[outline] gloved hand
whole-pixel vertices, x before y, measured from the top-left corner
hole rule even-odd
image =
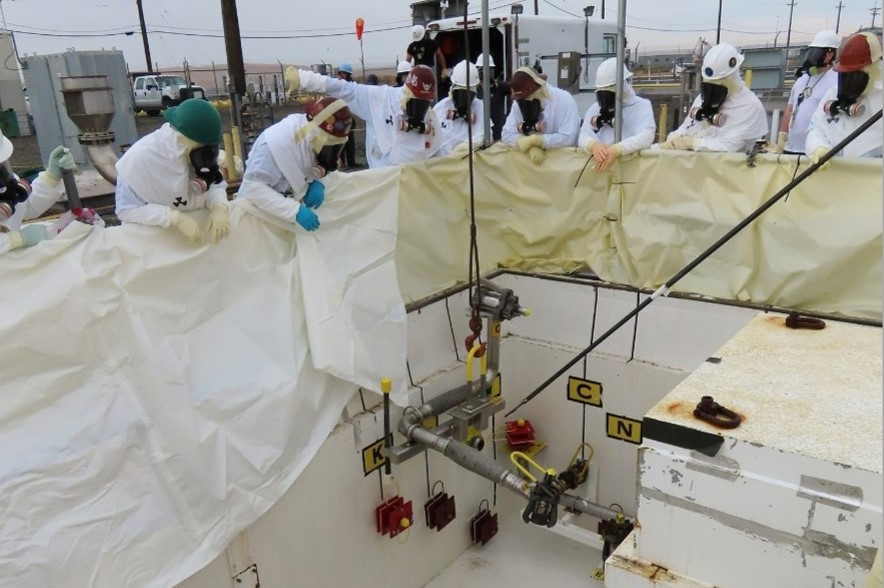
[[[300,226],[308,231],[313,231],[319,228],[320,222],[318,217],[314,211],[304,206],[300,206],[295,219]]]
[[[450,154],[453,157],[464,158],[469,152],[469,141],[464,141],[455,146],[455,147]]]
[[[285,80],[288,87],[287,95],[295,94],[299,89],[309,92],[318,93],[326,93],[327,80],[325,76],[308,70],[302,70],[289,66],[285,72]]]
[[[46,170],[49,175],[57,182],[62,178],[63,171],[76,171],[77,167],[70,150],[62,146],[58,146],[51,152]]]
[[[815,149],[810,155],[811,161],[813,164],[817,164],[824,155],[830,150],[828,147],[820,146]],[[830,165],[830,159],[819,168],[821,170],[827,169]]]
[[[222,239],[228,237],[230,230],[230,224],[229,220],[228,207],[227,203],[221,202],[217,202],[209,206],[210,212],[206,229],[210,236],[213,243],[217,243]]]
[[[671,133],[665,142],[659,144],[659,149],[670,150],[693,150],[695,143],[694,137],[686,135],[679,135],[673,136]]]
[[[441,77],[443,80],[448,78],[450,74],[450,70],[447,68],[443,68],[441,71]]]
[[[193,245],[198,245],[202,243],[202,235],[196,221],[187,215],[175,210],[170,210],[170,226],[177,228],[182,235]]]
[[[313,180],[308,186],[302,203],[307,207],[313,209],[318,209],[322,204],[324,200],[325,188],[323,183],[316,180]]]
[[[535,146],[542,149],[544,144],[542,134],[533,134],[519,138],[517,142],[517,149],[523,152],[527,152],[530,148]]]
[[[531,158],[532,162],[538,165],[542,164],[545,160],[547,155],[545,149],[537,146],[533,146],[528,149],[528,156]]]
[[[775,145],[771,145],[768,149],[769,152],[774,153],[780,154],[784,152],[787,139],[788,133],[784,132],[779,132],[778,137],[777,143]]]
[[[30,247],[48,238],[48,233],[46,227],[41,224],[30,224],[17,231],[8,232],[8,238],[10,242],[11,249],[15,249],[23,247]]]
[[[615,144],[606,148],[605,159],[600,159],[596,158],[596,163],[594,166],[594,170],[598,172],[605,172],[610,166],[622,153],[622,148],[620,144]]]

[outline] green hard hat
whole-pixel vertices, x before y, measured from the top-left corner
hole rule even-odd
[[[222,121],[219,113],[213,105],[202,99],[191,98],[184,101],[179,105],[167,108],[164,113],[164,118],[177,130],[190,139],[204,145],[216,145],[222,142]]]

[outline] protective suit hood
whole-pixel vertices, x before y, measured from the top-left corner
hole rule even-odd
[[[187,195],[189,191],[189,183],[192,178],[192,167],[188,158],[189,149],[185,143],[179,139],[180,134],[169,123],[165,123],[161,128],[135,142],[117,162],[116,169],[125,182],[134,189],[139,196],[152,202],[161,202],[170,195]]]
[[[300,186],[304,184],[305,172],[312,169],[314,164],[314,155],[310,139],[313,134],[326,132],[318,128],[312,128],[301,141],[296,141],[299,131],[310,123],[305,114],[292,114],[264,131],[266,141],[272,157],[290,186]]]

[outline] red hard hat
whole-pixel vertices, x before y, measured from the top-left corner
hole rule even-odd
[[[436,97],[435,93],[436,81],[435,75],[433,71],[429,66],[423,65],[416,65],[410,71],[405,81],[405,86],[409,88],[415,98],[426,100],[434,100]]]
[[[879,39],[874,35],[869,33],[857,33],[850,37],[845,43],[842,48],[839,61],[834,67],[835,71],[844,73],[856,71],[861,69],[880,59],[882,54],[881,43]]]
[[[536,91],[546,83],[544,79],[530,68],[526,67],[521,67],[513,75],[511,80],[512,100],[519,100],[525,99]]]
[[[336,102],[339,102],[344,105],[339,108],[329,117],[319,123],[319,128],[336,137],[347,137],[349,133],[353,120],[351,112],[347,105],[343,101],[330,96],[327,96],[322,98],[309,101],[305,104],[305,113],[310,120],[319,115],[326,108]]]

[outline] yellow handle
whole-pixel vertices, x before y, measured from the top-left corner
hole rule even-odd
[[[526,477],[535,482],[537,482],[537,478],[532,475],[529,470],[522,465],[518,460],[523,460],[534,467],[538,470],[547,474],[555,476],[556,472],[553,468],[545,469],[523,452],[515,451],[510,454],[510,458],[512,462]]]
[[[382,378],[380,381],[381,390],[383,394],[390,394],[392,386],[392,382],[390,378]]]
[[[466,378],[467,382],[473,382],[473,360],[475,359],[475,355],[481,348],[481,344],[476,343],[468,353],[466,361]],[[484,376],[487,372],[487,353],[481,357],[480,364],[480,374]]]

